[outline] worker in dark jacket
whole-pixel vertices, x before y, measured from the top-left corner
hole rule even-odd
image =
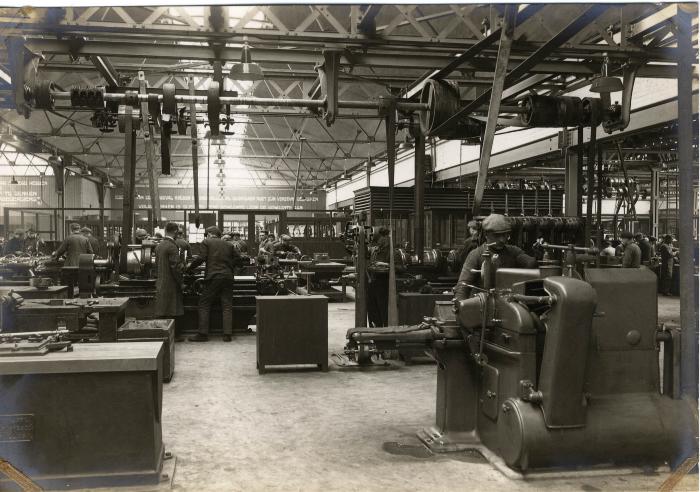
[[[276,256],[286,256],[288,253],[292,253],[301,256],[302,254],[301,250],[291,242],[291,236],[283,233],[280,237],[279,241],[273,242],[268,242],[266,248],[268,252]]]
[[[20,229],[15,231],[14,235],[6,244],[4,250],[4,255],[13,254],[19,252],[23,252],[25,248],[24,231]]]
[[[87,238],[81,234],[81,226],[75,222],[70,225],[71,235],[66,238],[59,247],[52,255],[53,257],[58,258],[65,255],[64,267],[79,266],[79,258],[81,254],[90,254],[94,253],[91,245]]]
[[[635,236],[635,241],[640,249],[641,257],[641,263],[645,265],[649,264],[651,257],[651,249],[652,251],[651,243],[645,237],[642,233],[636,233]]]
[[[241,234],[238,232],[234,232],[232,235],[232,243],[242,255],[248,255],[248,246],[246,241],[241,238]]]
[[[182,316],[184,312],[182,286],[183,281],[182,274],[185,266],[175,239],[178,232],[177,224],[170,222],[165,225],[165,236],[155,248],[156,264],[157,271],[155,305],[155,316],[162,318],[172,318]]]
[[[226,343],[231,341],[233,318],[232,306],[233,298],[233,285],[235,268],[241,264],[240,255],[232,244],[221,239],[221,232],[215,225],[206,229],[207,236],[200,246],[200,254],[194,259],[189,268],[190,271],[203,263],[206,263],[204,292],[199,296],[199,321],[198,334],[190,337],[189,340],[199,342],[208,340],[210,315],[210,309],[216,298],[220,298],[222,311],[223,339]]]
[[[487,252],[491,253],[494,270],[501,268],[535,268],[537,264],[536,259],[526,254],[518,247],[506,244],[511,228],[510,224],[504,216],[499,214],[491,214],[482,221],[482,230],[486,238],[486,242],[471,252],[464,263],[455,291],[456,300],[463,300],[471,296],[471,285],[475,285],[480,275],[476,270],[481,270],[484,259],[482,255]]]
[[[629,231],[624,231],[621,235],[623,249],[622,268],[639,268],[641,265],[641,251],[639,246],[634,241],[634,235]]]
[[[186,264],[186,261],[192,256],[191,251],[191,247],[188,241],[185,239],[184,228],[179,227],[177,233],[175,237],[175,244],[177,245],[183,264]]]
[[[470,220],[467,225],[469,233],[469,237],[465,240],[463,245],[460,249],[458,253],[458,261],[462,266],[471,251],[475,249],[479,246],[479,226],[475,220]]]
[[[664,236],[663,241],[658,247],[658,251],[661,259],[659,274],[661,287],[661,292],[663,295],[670,296],[674,265],[674,259],[677,255],[677,250],[674,249],[672,245],[672,236],[668,234]]]
[[[101,249],[100,242],[97,238],[93,236],[91,228],[86,227],[81,228],[81,232],[88,240],[93,251],[94,255],[101,256],[100,251]]]

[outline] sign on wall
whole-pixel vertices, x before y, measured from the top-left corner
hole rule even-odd
[[[243,209],[266,210],[291,210],[294,200],[294,189],[266,188],[232,188],[225,190],[225,197],[220,199],[218,189],[212,190],[207,204],[206,190],[200,190],[199,201],[200,209]],[[192,209],[194,205],[194,194],[192,188],[176,187],[159,187],[161,209]],[[298,192],[296,210],[326,210],[325,192],[321,191],[311,195]],[[136,186],[136,192],[135,209],[151,209],[151,203],[149,190],[147,186]],[[114,207],[121,207],[124,192],[115,193]]]

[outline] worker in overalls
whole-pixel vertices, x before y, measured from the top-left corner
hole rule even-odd
[[[199,325],[197,334],[189,337],[189,341],[200,342],[207,341],[210,328],[210,312],[216,298],[220,299],[222,312],[223,334],[223,339],[226,343],[231,341],[233,320],[233,292],[234,274],[236,267],[241,264],[240,254],[232,244],[221,239],[221,232],[215,225],[206,229],[207,236],[200,246],[200,253],[192,262],[188,270],[192,270],[202,264],[206,264],[204,283],[204,290],[199,298]]]
[[[283,233],[280,237],[279,241],[273,242],[268,242],[266,247],[269,253],[279,257],[285,256],[290,253],[295,254],[301,257],[302,253],[301,250],[295,245],[291,242],[292,240],[291,236]]]
[[[93,236],[91,228],[86,227],[81,228],[81,232],[88,240],[93,251],[96,256],[100,256],[100,251],[101,249],[99,240]]]
[[[507,244],[511,229],[508,221],[502,214],[491,214],[482,221],[481,227],[486,239],[485,243],[470,252],[465,261],[455,289],[455,299],[460,300],[467,299],[471,294],[472,289],[470,286],[477,284],[484,259],[482,255],[487,252],[491,253],[494,271],[500,268],[534,268],[538,265],[536,259],[526,254],[523,250],[516,246]]]
[[[179,331],[178,318],[184,315],[184,310],[182,286],[183,282],[182,274],[185,266],[176,242],[176,237],[178,233],[178,228],[177,224],[170,222],[165,225],[165,236],[155,248],[156,264],[157,271],[155,305],[155,316],[159,318],[175,318],[176,332]]]

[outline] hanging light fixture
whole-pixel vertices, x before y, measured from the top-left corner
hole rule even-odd
[[[604,59],[601,70],[601,75],[595,78],[592,83],[590,89],[591,92],[600,93],[609,93],[623,91],[623,86],[622,82],[619,78],[608,76],[608,70],[609,60],[607,56]]]
[[[236,63],[231,67],[229,77],[234,80],[249,81],[258,81],[264,79],[263,71],[259,64],[251,61],[250,50],[248,43],[246,42],[243,47],[241,54],[241,63]]]

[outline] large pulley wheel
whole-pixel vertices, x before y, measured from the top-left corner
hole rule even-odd
[[[175,84],[167,83],[162,86],[163,97],[162,104],[162,114],[177,115],[177,105],[175,96],[176,92]]]
[[[34,108],[42,110],[54,110],[55,99],[51,91],[55,88],[53,81],[47,80],[39,80],[36,84],[34,90]]]
[[[445,139],[459,139],[479,137],[481,133],[481,124],[469,118],[463,118],[446,128],[439,128],[462,108],[458,86],[450,81],[429,79],[425,84],[421,92],[420,102],[428,105],[428,109],[421,111],[419,119],[422,133],[430,137],[439,137]]]
[[[207,94],[207,110],[210,129],[210,135],[214,137],[219,136],[220,132],[219,128],[220,124],[221,103],[220,94],[220,85],[218,81],[212,81],[210,83]]]

